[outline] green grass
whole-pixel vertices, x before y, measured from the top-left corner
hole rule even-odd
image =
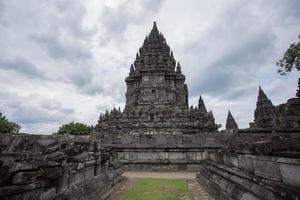
[[[186,195],[190,197],[191,200],[192,198],[193,200],[192,195],[188,189],[187,181],[184,179],[171,179],[149,178],[143,178],[141,179],[140,179],[131,186],[125,194],[122,200],[176,200],[180,197],[178,196]]]

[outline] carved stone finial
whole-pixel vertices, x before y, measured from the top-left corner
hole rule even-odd
[[[198,109],[202,112],[207,113],[206,107],[202,98],[200,94],[198,102]]]
[[[178,62],[176,70],[176,73],[181,74],[182,73],[180,63]]]
[[[170,54],[171,57],[174,58],[173,51],[171,51]]]
[[[156,24],[156,20],[155,22],[154,20],[153,27],[150,34],[158,34],[159,36],[159,32]]]
[[[134,72],[135,71],[134,68],[133,64],[131,64],[129,76],[130,74],[131,76]]]

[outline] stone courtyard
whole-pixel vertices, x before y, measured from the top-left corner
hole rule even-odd
[[[189,106],[188,86],[185,82],[185,75],[162,34],[154,21],[153,27],[136,54],[136,58],[130,69],[126,82],[126,104],[124,110],[115,108],[100,114],[94,134],[86,136],[31,135],[27,134],[0,135],[0,199],[7,200],[17,199],[22,200],[71,199],[80,200],[121,199],[123,194],[135,180],[143,177],[166,178],[182,177],[188,180],[188,185],[195,199],[246,200],[278,200],[282,199],[299,200],[300,194],[300,79],[295,97],[288,99],[286,103],[275,106],[260,86],[258,89],[257,105],[254,114],[254,121],[245,129],[240,129],[233,116],[229,110],[225,130],[220,131],[221,126],[215,122],[213,112],[206,109],[204,100],[199,93],[198,107]]]

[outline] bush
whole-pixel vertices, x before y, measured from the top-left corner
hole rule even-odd
[[[8,121],[6,117],[0,112],[0,133],[9,134],[19,133],[20,127],[18,124]]]
[[[286,75],[287,72],[290,72],[295,69],[295,70],[300,71],[300,41],[299,41],[290,45],[290,46],[286,51],[284,54],[282,59],[281,59],[276,63],[279,67],[278,73],[279,73],[282,75]],[[299,38],[300,40],[300,35]]]
[[[86,135],[90,134],[93,130],[93,127],[85,124],[76,122],[77,123],[71,122],[68,124],[62,125],[57,132],[57,134],[61,135],[65,134],[78,135]]]

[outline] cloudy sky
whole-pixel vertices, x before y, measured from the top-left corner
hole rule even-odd
[[[51,133],[57,130],[59,126],[73,120],[95,125],[100,113],[115,106],[123,108],[125,100],[125,78],[128,74],[130,65],[134,60],[136,52],[151,29],[153,21],[157,21],[159,30],[163,33],[174,53],[175,59],[180,62],[188,84],[190,104],[196,104],[199,94],[203,95],[207,107],[214,112],[217,123],[221,123],[224,127],[228,109],[230,109],[240,127],[246,127],[253,118],[259,84],[275,105],[285,102],[288,98],[295,96],[299,72],[293,72],[284,78],[277,74],[276,62],[292,42],[296,41],[300,32],[300,0],[211,0],[207,1],[201,0],[164,0],[129,0],[125,1],[73,0],[0,0],[0,110],[12,121],[16,122],[22,126],[21,131],[33,133]]]

